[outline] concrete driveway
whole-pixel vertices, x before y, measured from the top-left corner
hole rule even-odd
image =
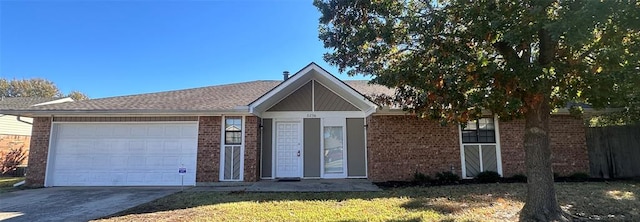
[[[24,190],[0,194],[0,221],[85,221],[106,216],[174,193],[180,191],[180,187],[63,187],[48,188]]]

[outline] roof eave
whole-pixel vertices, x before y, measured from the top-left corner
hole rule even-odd
[[[373,114],[376,115],[405,115],[409,114],[408,112],[404,111],[400,108],[391,108],[386,106],[376,110],[378,111]],[[611,109],[613,108],[608,109],[598,110],[591,108],[584,108],[583,111],[584,115],[588,116],[590,115],[594,115],[607,113],[617,111],[620,109]],[[551,115],[571,115],[569,109],[565,108],[560,108],[553,111]],[[487,115],[491,115],[490,111],[483,111],[483,114]]]
[[[0,113],[10,115],[30,117],[66,116],[203,116],[234,115],[250,115],[248,109],[236,108],[237,109],[223,110],[0,110]]]

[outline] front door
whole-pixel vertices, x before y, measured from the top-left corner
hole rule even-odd
[[[284,121],[280,122],[276,122],[276,150],[276,170],[275,174],[277,178],[294,177],[302,177],[302,156],[301,133],[302,131],[301,126],[301,122],[297,121]]]

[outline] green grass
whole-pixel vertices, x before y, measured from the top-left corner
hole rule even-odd
[[[519,211],[522,207],[525,194],[525,184],[482,184],[430,187],[417,187],[392,189],[379,192],[290,193],[268,193],[182,192],[124,211],[103,221],[512,221],[517,220]],[[601,183],[557,183],[557,195],[562,208],[569,212],[577,218],[632,221],[640,221],[640,202],[637,197],[640,193],[640,184],[636,182],[603,182]]]
[[[16,183],[24,180],[24,177],[0,177],[0,193],[10,191],[14,189],[13,185]]]

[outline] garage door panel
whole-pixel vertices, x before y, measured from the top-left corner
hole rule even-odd
[[[139,125],[137,126],[130,126],[130,136],[136,138],[143,138],[147,137],[148,133],[148,129],[146,125]]]
[[[181,127],[181,136],[186,137],[197,137],[198,133],[198,129],[197,128],[187,127]]]
[[[181,152],[181,146],[179,141],[171,140],[165,142],[162,147],[162,152],[166,153],[168,154]]]
[[[137,141],[130,141],[127,146],[128,150],[128,153],[133,154],[139,154],[143,155],[147,153],[147,149],[145,141],[140,139]],[[151,148],[152,150],[152,147],[148,147]]]
[[[106,166],[110,165],[112,157],[102,158],[94,158],[96,157],[92,158],[92,162],[87,169],[92,170],[99,170],[102,169],[98,166]]]
[[[149,140],[148,142],[147,140],[145,145],[148,150],[159,150],[157,149],[163,146],[163,141],[159,140]]]
[[[183,136],[181,128],[179,127],[174,128],[166,127],[163,132],[162,136],[164,137],[171,138],[179,138]]]
[[[178,173],[178,167],[183,166],[188,169],[184,179],[184,185],[195,185],[195,171],[197,151],[197,123],[56,123],[54,127],[52,146],[52,158],[47,181],[48,186],[144,186],[167,185],[180,185],[182,177]]]
[[[100,140],[93,142],[95,143],[93,147],[93,153],[100,154],[109,154],[111,151],[112,150],[110,141],[106,140]]]
[[[109,166],[111,166],[111,169],[116,170],[122,170],[127,169],[127,160],[126,156],[109,156]]]
[[[114,134],[115,129],[112,127],[97,127],[95,130],[96,133],[91,137],[93,137],[102,136],[100,137],[107,138],[112,138]]]

